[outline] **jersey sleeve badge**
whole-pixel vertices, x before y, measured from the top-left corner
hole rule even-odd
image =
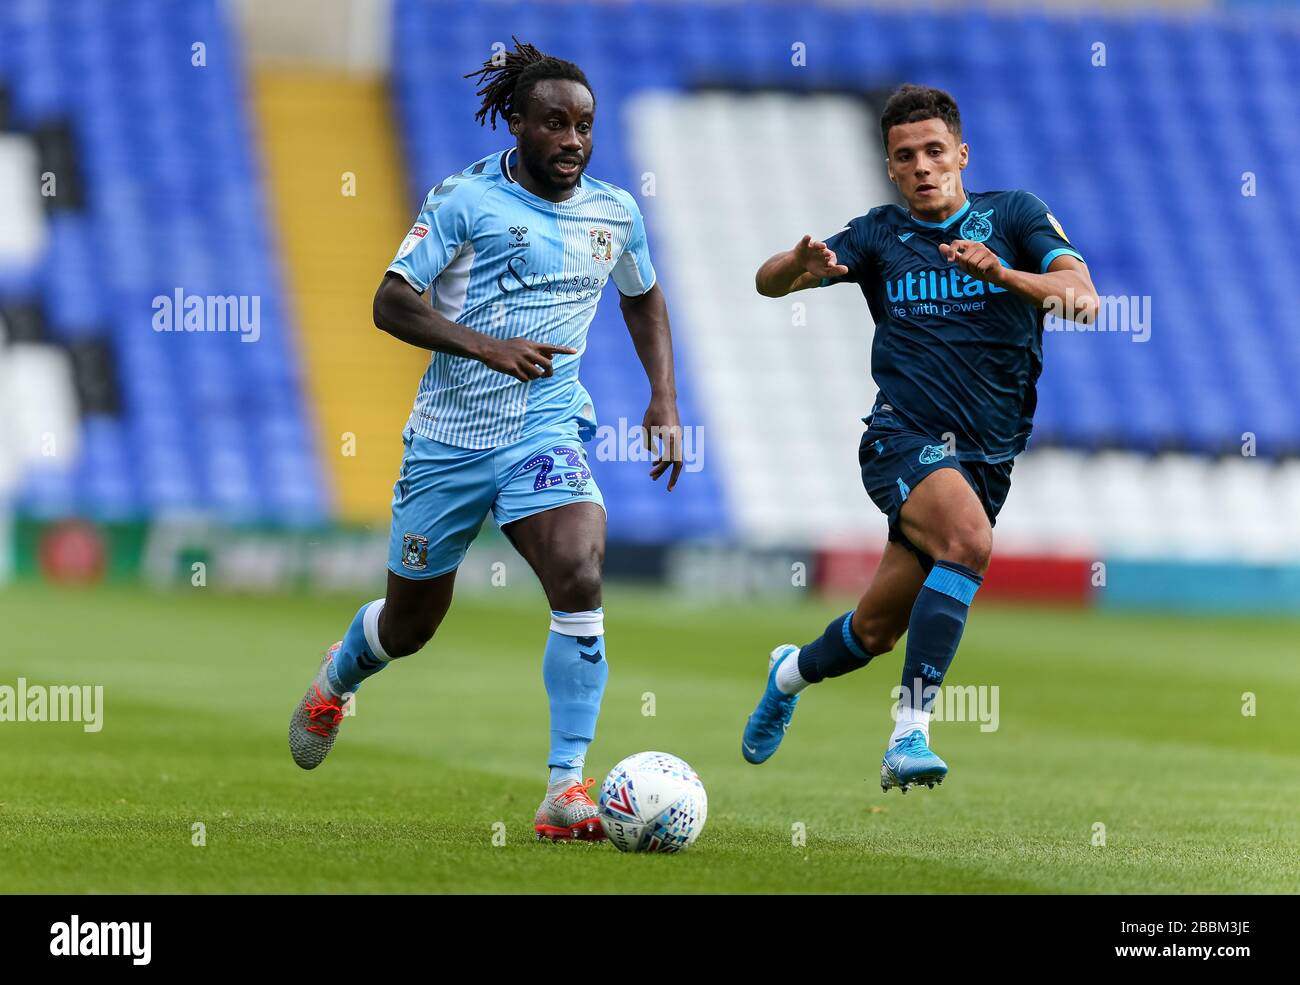
[[[419,243],[430,231],[430,227],[423,223],[415,223],[399,248],[397,259],[402,259],[411,253]]]

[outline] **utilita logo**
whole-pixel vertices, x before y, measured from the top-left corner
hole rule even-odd
[[[905,301],[931,300],[982,296],[986,294],[1006,294],[1006,289],[985,282],[966,274],[959,273],[955,268],[950,267],[941,271],[936,269],[924,270],[918,274],[910,271],[904,276],[888,282],[886,286],[888,300],[895,304]]]
[[[73,914],[68,923],[58,922],[51,926],[50,954],[54,956],[81,957],[89,956],[130,957],[135,966],[149,965],[151,958],[151,922],[93,922],[81,923],[78,914]]]

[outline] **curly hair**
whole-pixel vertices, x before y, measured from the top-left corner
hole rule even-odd
[[[481,68],[466,74],[464,78],[476,78],[484,84],[475,92],[484,98],[474,118],[482,125],[488,122],[495,130],[497,118],[507,119],[512,113],[521,111],[534,86],[540,81],[552,79],[568,80],[580,83],[591,92],[591,85],[582,70],[575,63],[541,53],[534,45],[520,42],[517,37],[511,36],[515,46],[513,51],[497,54],[483,63]]]

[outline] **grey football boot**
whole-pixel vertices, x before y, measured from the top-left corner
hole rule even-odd
[[[351,695],[337,695],[330,685],[327,669],[341,646],[341,640],[328,649],[306,693],[292,716],[289,728],[289,747],[296,765],[307,770],[314,769],[322,762],[334,744],[340,723],[346,712],[347,702]]]
[[[558,783],[550,786],[535,816],[534,825],[538,840],[549,838],[553,841],[568,840],[600,841],[606,838],[596,805],[592,802],[588,792],[596,780],[589,779],[584,782]]]

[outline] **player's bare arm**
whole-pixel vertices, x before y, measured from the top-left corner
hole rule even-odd
[[[421,348],[479,360],[490,368],[523,381],[552,376],[553,372],[551,357],[557,354],[575,354],[577,349],[552,345],[523,338],[497,339],[452,321],[437,312],[398,274],[389,272],[385,276],[374,298],[373,315],[376,326],[399,340]]]
[[[1088,269],[1084,262],[1073,256],[1063,255],[1054,258],[1045,273],[1037,274],[1005,267],[996,255],[983,244],[959,239],[950,244],[941,244],[939,248],[945,259],[956,264],[962,271],[981,280],[1006,289],[1040,308],[1049,308],[1071,320],[1086,324],[1093,321],[1099,306],[1099,300]]]
[[[834,252],[823,242],[816,240],[809,234],[805,234],[801,240],[790,250],[776,254],[764,263],[756,274],[755,283],[758,293],[767,297],[778,298],[793,292],[818,286],[823,278],[841,276],[848,273],[848,268],[839,263]]]
[[[651,398],[642,423],[645,446],[657,453],[650,474],[655,481],[671,468],[667,486],[668,492],[674,488],[683,468],[683,449],[674,372],[671,334],[665,297],[656,283],[650,290],[638,296],[620,295],[620,307],[639,358],[646,372],[651,388]],[[654,449],[651,436],[659,436],[663,442],[659,449]]]

